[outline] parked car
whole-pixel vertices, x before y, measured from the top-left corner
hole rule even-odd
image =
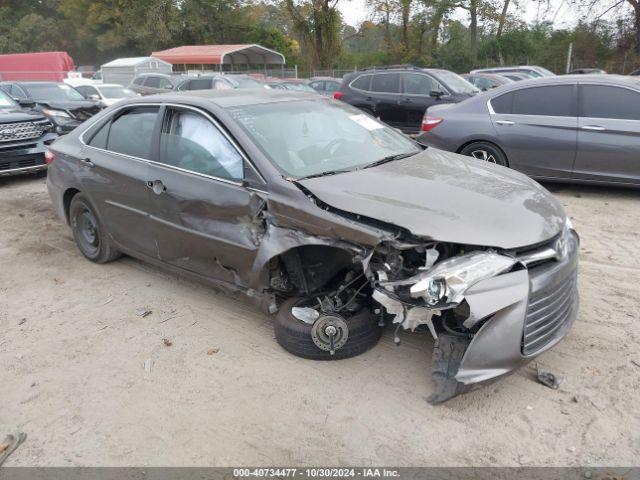
[[[67,84],[54,82],[9,82],[0,82],[0,89],[7,93],[24,107],[30,107],[37,111],[42,113],[54,124],[56,133],[63,134],[70,132],[84,121],[90,118],[102,109],[99,102],[85,99],[77,90]]]
[[[350,104],[409,134],[417,134],[420,130],[421,121],[425,111],[429,107],[436,104],[460,102],[477,94],[479,90],[457,74],[446,70],[400,66],[364,70],[345,75],[339,90],[334,93],[334,98]]]
[[[513,168],[536,178],[572,182],[585,182],[640,186],[640,83],[634,77],[611,75],[576,75],[530,80],[504,86],[486,93],[459,106],[453,105],[448,108],[430,108],[425,117],[420,141],[436,148],[459,153]]]
[[[134,97],[139,95],[130,89],[117,84],[101,84],[86,85],[82,85],[75,88],[87,99],[97,101],[99,101],[104,107],[112,105],[123,99]]]
[[[334,92],[338,91],[343,80],[339,78],[325,77],[312,77],[308,85],[322,95],[333,96]]]
[[[514,80],[504,76],[496,74],[479,73],[475,74],[469,74],[471,73],[461,75],[463,78],[480,90],[485,91],[505,84],[512,83]]]
[[[216,90],[246,88],[263,88],[264,84],[246,75],[226,75],[215,74],[211,75],[204,75],[196,77],[183,79],[175,86],[175,91],[204,90],[212,89]]]
[[[555,345],[567,333],[577,315],[576,279],[578,239],[559,202],[536,182],[517,172],[435,149],[422,149],[417,143],[350,105],[311,93],[248,89],[174,94],[125,100],[53,144],[47,183],[54,209],[69,224],[81,254],[95,263],[106,263],[125,253],[231,290],[240,291],[275,315],[275,338],[285,349],[301,357],[326,360],[350,357],[371,348],[380,337],[379,321],[388,321],[409,330],[427,329],[437,337],[432,366],[437,392],[430,400],[437,404],[484,381],[506,374]]]
[[[58,136],[53,132],[53,125],[43,114],[23,109],[6,93],[0,90],[0,176],[34,172],[46,169],[45,155],[48,145]]]
[[[633,76],[639,76],[640,74],[640,69],[638,69],[633,71],[628,75]]]
[[[471,71],[472,74],[479,73],[494,73],[501,74],[509,72],[514,73],[525,73],[534,78],[542,77],[555,76],[555,74],[547,69],[539,66],[531,65],[526,65],[522,66],[511,66],[477,69]]]
[[[186,76],[179,74],[146,73],[135,76],[128,86],[129,89],[141,95],[149,95],[161,93],[165,93],[174,89],[176,85]]]
[[[575,74],[604,74],[608,73],[605,70],[597,68],[579,68],[573,70],[569,72],[570,75]]]

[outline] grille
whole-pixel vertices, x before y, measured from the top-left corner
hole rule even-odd
[[[533,277],[531,283],[532,287],[529,298],[523,334],[522,351],[523,355],[532,355],[539,351],[555,339],[572,316],[577,292],[577,241],[572,238],[567,256],[560,262],[549,263],[530,270]]]
[[[40,137],[44,131],[44,128],[31,122],[21,122],[15,123],[0,124],[0,142],[11,142],[34,139]]]

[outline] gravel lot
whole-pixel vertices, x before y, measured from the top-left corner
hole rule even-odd
[[[388,330],[379,345],[361,357],[337,362],[316,362],[295,358],[276,345],[270,319],[243,302],[126,257],[104,267],[87,262],[76,249],[69,230],[53,213],[43,177],[0,178],[0,436],[22,430],[29,436],[4,465],[212,466],[233,465],[569,465],[640,465],[640,304],[640,191],[570,186],[550,186],[568,210],[582,239],[580,276],[581,308],[577,323],[565,341],[539,358],[539,363],[562,378],[561,388],[555,392],[533,381],[533,364],[492,385],[434,408],[425,401],[433,389],[429,375],[432,340],[424,335],[401,335],[403,345],[396,347]],[[140,307],[153,311],[146,317],[136,315]]]

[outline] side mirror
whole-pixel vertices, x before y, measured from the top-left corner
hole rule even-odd
[[[32,100],[28,99],[17,99],[18,104],[22,107],[28,108],[32,108],[35,107],[36,103]]]
[[[443,93],[439,91],[433,90],[431,91],[430,92],[430,97],[434,98],[439,99],[443,96]]]

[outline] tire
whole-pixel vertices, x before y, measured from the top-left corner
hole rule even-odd
[[[474,142],[464,147],[460,152],[460,154],[472,157],[476,159],[503,166],[508,167],[508,160],[502,151],[494,144],[487,142]]]
[[[277,342],[287,351],[299,357],[315,360],[338,360],[353,357],[365,352],[376,344],[380,338],[383,329],[378,326],[378,320],[376,316],[364,309],[345,321],[349,328],[347,342],[332,355],[327,351],[320,349],[313,341],[311,335],[312,326],[294,317],[291,312],[291,308],[302,301],[302,298],[292,298],[284,302],[275,316],[275,333]]]
[[[83,194],[79,193],[72,198],[69,210],[69,217],[74,239],[80,251],[87,259],[100,264],[107,263],[116,259],[120,256],[120,252],[113,248],[106,231],[88,200]]]

